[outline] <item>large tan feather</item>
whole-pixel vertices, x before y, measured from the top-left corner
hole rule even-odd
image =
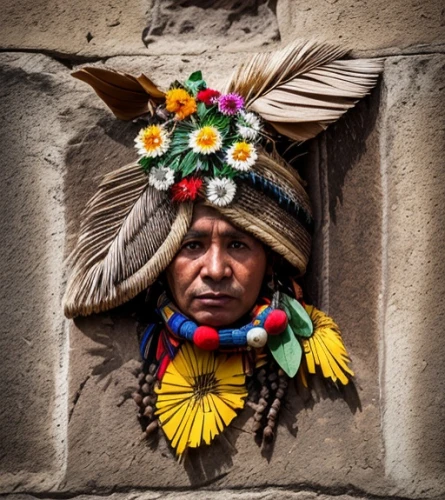
[[[131,299],[155,281],[158,276],[168,265],[178,250],[190,223],[192,212],[191,204],[184,203],[177,206],[172,204],[167,194],[148,186],[146,176],[138,163],[129,165],[107,175],[100,185],[97,193],[86,206],[77,244],[71,256],[73,270],[64,298],[64,310],[67,317],[86,315],[111,309]]]
[[[280,51],[256,54],[249,62],[238,67],[228,84],[226,92],[237,92],[245,98],[247,108],[259,114],[280,133],[298,141],[304,141],[315,136],[336,120],[360,99],[368,93],[375,84],[382,67],[382,60],[338,60],[346,55],[345,50],[318,42],[299,42],[288,46]]]
[[[108,106],[117,118],[124,120],[131,120],[149,112],[152,113],[156,105],[164,101],[165,95],[146,75],[141,74],[138,78],[128,74],[102,68],[94,67],[85,67],[72,73],[72,76],[85,82],[92,86],[96,93]]]

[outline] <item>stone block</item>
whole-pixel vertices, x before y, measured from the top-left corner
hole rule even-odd
[[[362,407],[375,416],[375,431],[379,436],[381,450],[365,445],[363,452],[374,471],[374,482],[387,484],[385,493],[412,498],[442,498],[445,494],[444,472],[443,430],[445,374],[443,368],[445,345],[441,336],[441,320],[443,316],[444,268],[441,250],[444,239],[443,197],[445,192],[443,167],[444,131],[442,126],[445,109],[443,102],[444,55],[434,55],[387,58],[380,87],[310,146],[313,162],[309,180],[315,212],[321,224],[314,238],[314,254],[308,284],[313,277],[312,293],[318,303],[334,315],[342,330],[353,360]],[[367,425],[374,421],[367,416]]]
[[[104,495],[94,494],[90,495],[80,494],[76,496],[76,500],[98,500],[102,499],[109,500],[198,500],[273,500],[277,499],[284,500],[364,500],[369,497],[351,495],[349,494],[332,494],[307,490],[293,491],[289,489],[272,487],[265,488],[247,488],[242,490],[230,489],[218,489],[204,488],[197,490],[189,491],[161,490],[163,491],[147,490],[141,492],[121,493],[117,492],[109,495]],[[5,496],[5,500],[35,500],[36,497],[25,494],[11,494]],[[49,500],[42,496],[42,500]]]
[[[5,3],[0,12],[0,23],[2,27],[1,44],[2,49],[14,49],[39,51],[56,54],[68,54],[74,58],[106,56],[121,54],[146,53],[146,48],[141,38],[141,34],[151,7],[151,1],[131,0],[124,2],[109,2],[102,0],[91,2],[84,1],[74,2],[63,0],[56,4],[42,0],[25,0],[15,4]]]
[[[0,11],[0,22],[2,33],[0,45],[2,49],[37,50],[66,58],[74,59],[106,57],[125,55],[203,54],[207,51],[213,54],[215,50],[233,52],[256,49],[273,44],[280,39],[276,15],[266,0],[256,0],[240,3],[235,0],[206,1],[194,0],[169,1],[159,0],[130,0],[118,3],[99,0],[93,3],[85,1],[73,2],[63,0],[56,5],[40,0],[25,0],[16,5],[8,4]]]
[[[445,345],[442,332],[445,307],[445,268],[443,254],[445,235],[445,214],[444,210],[445,176],[443,165],[445,107],[444,102],[445,56],[437,54],[410,58],[396,57],[387,59],[384,75],[384,108],[380,116],[382,185],[384,190],[382,208],[385,221],[382,233],[383,255],[381,323],[382,327],[381,379],[384,410],[382,423],[385,446],[385,466],[387,474],[395,481],[406,495],[431,496],[445,496],[445,433],[443,422],[445,415]]]
[[[67,338],[60,306],[64,283],[65,226],[63,185],[64,165],[64,146],[72,131],[64,128],[64,114],[71,110],[81,94],[67,77],[64,66],[42,55],[5,53],[0,55],[1,101],[0,111],[2,124],[0,137],[2,156],[0,209],[2,214],[1,225],[1,256],[0,265],[2,280],[0,298],[2,315],[0,341],[2,360],[0,364],[0,381],[2,400],[0,407],[0,490],[16,489],[49,490],[56,487],[63,476],[66,439],[66,383],[68,356]]]
[[[344,44],[353,50],[392,53],[396,54],[408,49],[417,51],[422,48],[429,50],[435,45],[442,51],[445,39],[443,3],[439,0],[431,0],[424,2],[417,0],[402,1],[368,0],[351,2],[347,0],[315,0],[308,3],[301,0],[277,0],[277,16],[282,40],[288,42],[297,37],[322,39],[337,44]]]
[[[164,54],[168,46],[168,53],[179,54],[201,54],[208,51],[227,51],[237,53],[244,50],[252,50],[267,46],[279,41],[280,37],[274,4],[265,0],[250,0],[242,3],[237,0],[168,0],[155,0],[150,13],[149,23],[144,29],[142,37],[150,52],[156,54]]]

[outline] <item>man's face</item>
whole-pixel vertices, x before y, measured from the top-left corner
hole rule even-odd
[[[253,237],[232,226],[221,214],[212,208],[198,205],[195,209],[191,226],[183,241],[181,249],[166,271],[168,284],[174,301],[182,312],[200,324],[216,327],[228,326],[237,321],[253,307],[258,297],[266,270],[266,253],[262,244]]]

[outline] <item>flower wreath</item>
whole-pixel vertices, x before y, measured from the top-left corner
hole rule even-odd
[[[141,157],[139,162],[148,176],[149,184],[159,191],[170,190],[172,200],[177,202],[194,201],[201,193],[211,204],[221,207],[230,204],[236,193],[236,185],[233,179],[250,170],[258,156],[256,148],[261,139],[262,125],[260,117],[256,114],[245,110],[243,97],[236,93],[222,94],[218,91],[207,87],[200,71],[195,71],[184,83],[174,82],[166,93],[164,105],[159,105],[156,110],[156,116],[164,119],[162,123],[152,124],[142,129],[135,140],[137,150]]]

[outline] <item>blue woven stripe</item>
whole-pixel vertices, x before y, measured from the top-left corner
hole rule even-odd
[[[271,181],[252,171],[241,174],[240,178],[246,180],[256,189],[266,194],[274,199],[280,207],[295,216],[302,226],[309,231],[312,231],[313,219],[310,213],[305,210],[304,208],[288,197],[288,196],[281,188]]]

